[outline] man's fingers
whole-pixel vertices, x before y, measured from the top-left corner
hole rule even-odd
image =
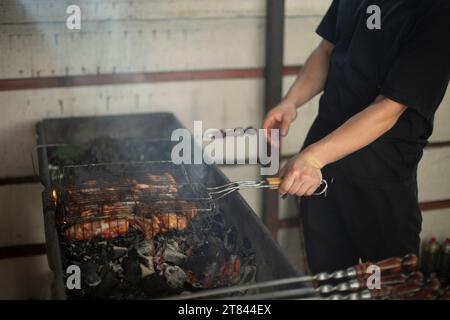
[[[271,130],[266,128],[264,128],[264,134],[266,138],[268,143],[271,143],[272,138],[271,135]]]
[[[291,187],[295,181],[295,177],[290,173],[282,180],[279,191],[282,194],[286,194]]]
[[[281,134],[283,137],[287,136],[287,135],[289,131],[289,124],[288,124],[284,122],[281,128]]]
[[[278,173],[279,178],[283,179],[284,177],[285,176],[286,176],[288,168],[288,164],[285,164],[279,171],[279,175]]]
[[[298,190],[297,195],[298,196],[303,196],[307,194],[307,192],[313,185],[312,181],[308,179],[305,179],[305,181],[302,185],[300,189]]]
[[[291,195],[297,195],[297,194],[302,187],[303,185],[301,181],[297,180],[296,181],[289,190],[288,193]]]
[[[288,132],[289,132],[289,128],[292,121],[292,120],[289,115],[284,115],[282,120],[281,135],[283,136],[287,136]]]
[[[269,118],[264,122],[263,126],[264,132],[266,138],[269,143],[272,143],[272,134],[271,129],[275,128],[276,122],[273,118]]]
[[[310,196],[314,194],[320,186],[321,183],[316,181],[311,184],[311,185],[305,193],[306,196]]]
[[[318,188],[318,185],[317,184],[313,184],[306,192],[305,195],[307,196],[311,196],[315,193]]]
[[[265,120],[263,124],[263,129],[269,130],[269,129],[273,127],[273,125],[274,121],[275,121],[273,117],[269,115]]]

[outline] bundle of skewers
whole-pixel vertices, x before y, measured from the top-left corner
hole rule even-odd
[[[407,255],[402,258],[391,258],[376,263],[366,262],[344,270],[339,270],[332,273],[321,273],[314,275],[289,278],[213,290],[176,297],[174,299],[219,299],[224,298],[229,299],[238,296],[238,299],[260,300],[269,299],[317,299],[340,300],[376,300],[380,299],[399,300],[450,300],[450,287],[443,287],[437,278],[433,277],[427,278],[418,270],[418,258],[414,255]]]

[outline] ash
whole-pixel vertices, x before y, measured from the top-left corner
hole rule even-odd
[[[248,239],[237,236],[233,228],[227,225],[219,208],[217,214],[200,215],[189,221],[188,227],[182,231],[173,231],[159,235],[150,240],[146,240],[140,231],[132,230],[127,235],[111,239],[95,239],[88,241],[68,241],[61,236],[64,269],[71,265],[79,265],[81,270],[81,289],[66,290],[68,297],[74,299],[140,299],[157,298],[202,290],[254,282],[256,274],[255,255]]]

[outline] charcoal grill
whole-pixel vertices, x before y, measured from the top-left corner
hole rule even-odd
[[[140,170],[153,166],[151,172],[155,172],[155,167],[170,160],[170,155],[174,142],[170,141],[171,132],[175,129],[183,127],[172,114],[164,113],[149,114],[55,119],[46,119],[37,124],[39,169],[40,178],[45,188],[42,195],[44,212],[46,242],[49,265],[55,275],[55,279],[52,290],[54,298],[61,299],[66,298],[60,239],[57,231],[60,217],[65,223],[76,224],[76,217],[64,210],[62,216],[55,205],[64,195],[65,188],[82,185],[87,182],[90,175],[106,171],[110,173],[97,176],[96,182],[101,186],[109,183],[112,177],[115,181],[132,176]],[[178,186],[183,189],[183,200],[194,205],[191,207],[201,212],[211,212],[215,204],[219,205],[227,223],[235,229],[238,235],[247,238],[255,252],[255,259],[257,268],[256,277],[257,282],[300,276],[272,239],[270,234],[256,215],[238,193],[232,194],[214,203],[203,193],[200,186],[211,187],[230,183],[217,167],[204,165],[186,165],[180,169],[179,175],[175,174]],[[112,156],[100,150],[96,151],[94,159],[86,162],[80,161],[73,155],[63,168],[51,161],[56,149],[62,146],[78,146],[101,138],[117,141],[117,148]],[[120,148],[124,144],[136,146],[140,154],[128,155],[124,162],[118,163],[114,155],[124,153]],[[100,211],[90,218],[97,219],[105,213]],[[123,186],[130,197],[130,185]],[[130,167],[134,170],[126,172]],[[187,210],[184,206],[180,211]],[[111,158],[112,162],[105,161]]]

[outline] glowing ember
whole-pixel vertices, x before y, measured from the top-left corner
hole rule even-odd
[[[57,201],[57,193],[55,189],[52,189],[52,198],[55,205],[56,207]]]

